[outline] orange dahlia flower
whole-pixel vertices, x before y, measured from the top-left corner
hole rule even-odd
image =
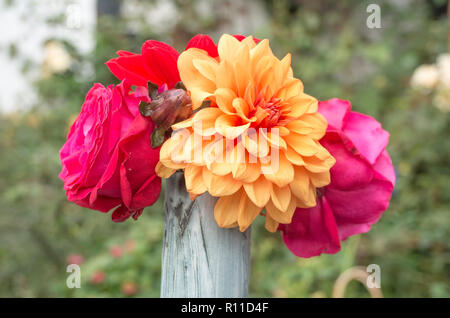
[[[219,197],[214,210],[215,218],[219,226],[227,228],[239,226],[240,231],[245,231],[259,214],[266,215],[266,229],[275,232],[279,224],[290,224],[296,207],[312,207],[316,205],[316,189],[330,183],[329,170],[336,161],[318,141],[326,132],[327,122],[318,112],[318,100],[304,93],[302,81],[293,77],[290,53],[280,60],[272,53],[267,39],[256,44],[251,35],[241,41],[225,33],[218,42],[218,57],[210,57],[207,52],[197,48],[188,49],[178,57],[178,67],[180,76],[192,100],[194,114],[186,120],[172,126],[174,133],[162,146],[157,171],[158,175],[167,178],[178,169],[184,169],[186,187],[192,198],[207,191],[213,196]]]

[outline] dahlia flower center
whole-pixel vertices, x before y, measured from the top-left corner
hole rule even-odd
[[[255,102],[255,108],[252,115],[257,115],[259,111],[263,117],[259,125],[261,127],[270,128],[279,125],[280,119],[282,115],[281,106],[281,99],[277,98],[271,98],[267,103],[264,99],[260,99]]]

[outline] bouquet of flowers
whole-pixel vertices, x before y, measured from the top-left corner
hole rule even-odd
[[[265,228],[271,232],[280,231],[288,248],[300,258],[339,252],[342,240],[352,235],[367,232],[387,208],[395,183],[395,174],[390,157],[386,150],[389,135],[373,117],[351,111],[351,102],[334,98],[326,101],[320,101],[304,92],[304,84],[292,74],[290,53],[280,60],[272,52],[267,39],[224,34],[216,45],[208,35],[198,35],[191,39],[181,54],[165,43],[149,40],[144,43],[140,54],[118,50],[118,56],[105,63],[121,83],[116,85],[95,84],[88,93],[79,115],[73,124],[60,154],[63,168],[60,174],[68,199],[78,205],[103,212],[112,211],[112,221],[121,222],[131,217],[137,220],[144,208],[155,203],[161,193],[161,178],[169,178],[175,171],[183,171],[186,189],[192,200],[206,192],[218,199],[213,211],[218,227],[246,230],[257,217],[265,217]]]

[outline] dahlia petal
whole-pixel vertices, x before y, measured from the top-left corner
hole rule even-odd
[[[308,157],[307,156],[303,157],[304,163],[305,168],[309,171],[314,173],[327,172],[333,167],[336,161],[336,159],[330,154],[325,158],[319,158],[318,156],[314,156]]]
[[[128,79],[133,85],[146,86],[148,81],[151,76],[144,67],[144,60],[141,55],[130,55],[128,56],[121,56],[117,58],[110,59],[109,61],[105,63],[113,74],[120,80]]]
[[[207,189],[206,185],[204,183],[202,178],[202,174],[203,168],[198,166],[192,165],[187,165],[184,171],[186,188],[189,193],[200,194],[204,193]]]
[[[254,82],[249,82],[247,86],[244,94],[244,98],[252,110],[254,110],[255,94],[255,87],[253,83]]]
[[[189,132],[184,134],[185,130],[181,130],[172,134],[172,137],[164,142],[160,149],[160,160],[166,167],[176,169],[184,168],[185,162],[181,162],[184,159],[183,154],[184,147],[191,134],[188,130],[185,131]]]
[[[237,97],[235,93],[231,89],[227,88],[218,88],[214,93],[217,105],[222,112],[226,114],[231,115],[235,114],[236,112],[232,104],[233,100]]]
[[[234,75],[234,68],[232,64],[228,61],[226,60],[222,60],[217,70],[216,77],[216,88],[227,88],[237,93],[237,89],[236,82]]]
[[[284,211],[283,211],[279,209],[274,205],[272,201],[269,201],[266,206],[266,210],[267,214],[277,222],[283,224],[287,224],[291,223],[292,219],[292,217],[296,208],[296,200],[293,196],[288,202],[288,206],[286,210]]]
[[[252,62],[252,66],[256,71],[256,65],[264,56],[268,56],[273,55],[273,54],[269,46],[269,40],[265,39],[259,42],[254,48],[250,50],[250,55]]]
[[[270,148],[269,144],[267,140],[267,139],[262,137],[261,134],[256,133],[252,133],[255,131],[251,130],[242,135],[241,140],[242,144],[248,152],[254,156],[258,157],[260,158],[265,157],[269,154]]]
[[[205,51],[195,48],[190,48],[190,49],[182,53],[178,58],[177,64],[180,71],[180,77],[187,89],[187,90],[191,92],[191,96],[194,110],[200,107],[204,99],[208,96],[212,95],[216,89],[216,84],[204,76],[202,74],[193,64],[193,60],[204,60],[209,61],[214,59],[206,54]]]
[[[302,167],[294,167],[295,172],[293,180],[289,185],[290,189],[292,193],[304,207],[305,206],[311,207],[316,205],[316,197],[315,189],[310,182],[309,175],[307,171]]]
[[[174,131],[180,129],[191,127],[193,126],[193,117],[192,117],[183,121],[173,124],[171,127]]]
[[[312,183],[316,188],[320,188],[326,186],[331,183],[330,173],[329,171],[326,171],[317,173],[309,172],[308,173],[309,177]]]
[[[216,77],[216,73],[219,65],[217,61],[213,59],[193,59],[192,62],[195,68],[206,78],[212,81],[215,81]]]
[[[236,38],[230,35],[226,34],[225,34],[221,36],[221,37],[218,44],[218,53],[220,57],[221,61],[226,60],[233,61],[235,56],[237,55],[238,50],[242,47],[239,42]]]
[[[291,192],[289,186],[281,187],[281,188],[275,185],[272,185],[272,188],[270,194],[273,205],[278,209],[284,212],[288,209],[289,204],[291,201]]]
[[[278,162],[275,162],[274,158],[271,158],[271,162],[267,164],[262,164],[264,175],[266,179],[276,184],[277,186],[282,187],[286,186],[294,180],[294,167],[281,151],[278,158]]]
[[[238,191],[232,195],[220,197],[217,202],[214,209],[214,216],[217,223],[219,227],[224,228],[230,227],[235,224],[238,220],[238,216],[240,213],[241,204],[241,200],[243,195],[242,191]]]
[[[261,211],[262,208],[256,205],[244,194],[242,198],[241,199],[239,210],[238,220],[239,228],[240,231],[243,232],[248,228]]]
[[[208,107],[203,109],[202,109],[195,113],[192,120],[193,124],[194,132],[202,136],[211,136],[216,133],[215,126],[216,121],[218,117],[222,115],[221,110],[215,107]]]
[[[296,152],[293,148],[288,145],[288,146],[285,152],[286,157],[289,161],[295,165],[301,166],[305,164],[305,163],[302,156]]]
[[[210,171],[216,175],[223,176],[231,174],[234,166],[234,154],[233,149],[227,149],[227,142],[230,141],[220,138],[215,141],[211,143],[205,148],[204,153],[206,157],[205,160],[207,167]]]
[[[284,138],[288,145],[292,148],[299,154],[303,156],[312,156],[316,154],[317,154],[321,147],[314,142],[315,141],[308,136],[292,133],[287,136],[284,137]]]
[[[214,174],[220,176],[224,176],[229,174],[232,173],[233,168],[233,164],[234,163],[213,161],[207,166],[210,171]]]
[[[259,207],[263,208],[266,205],[270,198],[270,194],[272,189],[272,184],[263,177],[265,176],[260,176],[258,179],[251,183],[245,183],[243,184],[245,192],[252,202]]]
[[[286,128],[293,132],[297,133],[298,134],[306,135],[310,134],[313,130],[313,129],[310,124],[302,120],[293,120],[286,125]]]
[[[251,122],[256,120],[256,118],[250,119],[248,116],[250,109],[250,108],[245,99],[244,99],[240,97],[239,98],[235,98],[232,102],[232,105],[236,112],[244,121],[245,122]]]
[[[290,64],[291,66],[291,54],[289,53],[285,55],[285,56],[279,63],[279,68],[278,66],[275,70],[275,79],[274,86],[277,87],[282,87],[282,86],[287,78],[288,77],[288,73],[291,69]]]
[[[232,115],[221,114],[217,119],[215,123],[215,128],[217,132],[229,139],[234,139],[240,136],[247,130],[251,123],[249,123],[242,125],[238,125],[238,119],[240,118]]]
[[[116,52],[117,55],[121,57],[124,56],[129,56],[138,55],[136,54],[128,51],[120,50]]]
[[[182,162],[184,162],[187,164],[191,164],[195,162],[195,159],[199,159],[201,160],[205,158],[196,158],[193,156],[198,155],[196,156],[203,155],[203,153],[201,152],[196,152],[196,149],[200,148],[204,146],[201,139],[202,138],[198,138],[199,136],[195,134],[190,134],[183,146],[183,148],[178,158],[174,157],[177,159]],[[176,155],[177,154],[172,154],[172,156]]]
[[[316,108],[318,103],[317,99],[311,96],[304,93],[301,94],[293,97],[292,97],[286,101],[291,105],[290,110],[287,114],[287,116],[295,118],[297,118],[306,113]]]
[[[148,40],[143,45],[141,49],[142,56],[145,62],[144,66],[147,72],[151,75],[149,80],[157,85],[161,85],[165,83],[171,88],[178,82],[181,81],[177,67],[177,61],[179,54],[174,48],[162,42],[152,40]]]
[[[278,98],[285,100],[289,99],[295,96],[297,96],[303,92],[304,88],[302,81],[296,78],[290,78],[285,81],[285,82],[281,88],[276,92],[275,97]]]
[[[176,169],[172,169],[167,167],[160,162],[158,162],[156,166],[155,171],[159,177],[164,178],[169,178],[172,174],[176,172]]]
[[[237,61],[233,64],[234,76],[236,83],[237,94],[243,98],[248,85],[251,81],[252,76],[249,71],[245,66],[249,64],[250,62],[249,50],[245,45],[236,53],[240,56],[241,60]],[[246,56],[245,60],[243,60],[243,56]],[[241,53],[241,51],[245,51],[245,53]]]
[[[325,118],[319,113],[315,113],[313,114],[304,114],[304,115],[300,117],[302,121],[310,127],[312,128],[312,132],[307,135],[315,140],[319,140],[325,135],[327,127],[327,122]]]
[[[272,132],[267,132],[267,133],[263,130],[262,129],[259,135],[263,137],[267,140],[268,143],[270,143],[271,148],[274,148],[286,150],[287,149],[287,145],[285,140],[279,135],[279,130],[278,132],[276,128],[269,130]]]
[[[256,44],[261,41],[261,40],[257,38],[253,38],[252,36],[245,37],[244,35],[240,35],[236,34],[232,36],[235,37],[238,41],[242,41],[246,39],[250,39],[249,38],[253,40]]]
[[[254,70],[255,75],[254,79],[257,87],[262,97],[268,100],[273,96],[275,87],[271,87],[274,80],[274,69],[276,69],[276,65],[277,59],[273,56],[263,56],[257,63]]]
[[[190,48],[196,48],[201,49],[207,52],[209,56],[213,57],[214,58],[218,56],[218,53],[217,48],[210,36],[201,34],[198,34],[191,39],[187,45],[185,50],[187,50]]]
[[[265,220],[265,227],[268,231],[273,233],[277,231],[279,224],[279,223],[274,220],[271,216],[266,213]]]
[[[261,173],[261,169],[259,164],[257,163],[248,163],[243,162],[245,163],[240,163],[233,166],[232,174],[235,179],[241,181],[245,183],[249,183],[253,182],[258,179]]]
[[[237,38],[237,35],[233,35],[234,37],[244,44],[250,49],[254,48],[256,45],[260,40],[258,39],[253,38],[251,35],[247,37],[239,36]]]
[[[194,87],[190,89],[191,94],[191,98],[193,107],[194,110],[200,107],[203,103],[203,101],[213,95],[214,94],[210,91],[206,91],[202,88],[198,87]]]
[[[231,175],[222,176],[218,176],[212,173],[207,167],[203,167],[202,173],[203,181],[207,188],[209,193],[213,196],[227,196],[232,194],[238,191],[242,187],[242,183],[233,179]]]

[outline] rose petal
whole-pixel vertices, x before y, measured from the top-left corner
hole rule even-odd
[[[383,212],[387,209],[393,188],[391,181],[375,179],[370,183],[363,187],[358,187],[352,190],[346,191],[340,190],[328,185],[326,189],[325,196],[331,206],[337,223],[339,228],[339,232],[342,240],[352,235],[367,232],[372,224],[377,222]]]
[[[377,172],[388,180],[394,185],[395,183],[396,178],[394,168],[390,157],[386,150],[382,152],[382,153],[378,158],[374,166],[374,168]]]
[[[358,152],[370,162],[368,163],[374,164],[376,160],[386,147],[389,140],[389,133],[381,128],[381,124],[371,117],[366,115],[354,112],[350,112],[346,117],[343,132],[346,136],[356,148]],[[349,149],[352,145],[348,145]]]
[[[337,140],[330,140],[326,137],[321,140],[322,145],[327,149],[336,160],[335,165],[330,169],[332,187],[344,190],[345,189],[354,189],[361,186],[364,186],[372,180],[374,172],[370,164],[366,161],[358,156],[356,156],[349,151],[347,149],[341,141]]]
[[[292,223],[285,225],[280,225],[280,228],[283,233],[283,239],[288,248],[297,256],[307,258],[319,255],[323,253],[332,254],[337,253],[340,249],[340,242],[336,223],[332,212],[326,200],[323,197],[314,208],[304,209],[297,208],[292,219]]]
[[[337,99],[338,98],[334,98],[327,101],[320,101],[318,110],[326,119],[328,123],[328,129],[335,130],[342,130],[344,119],[351,109],[351,105],[349,101]]]

